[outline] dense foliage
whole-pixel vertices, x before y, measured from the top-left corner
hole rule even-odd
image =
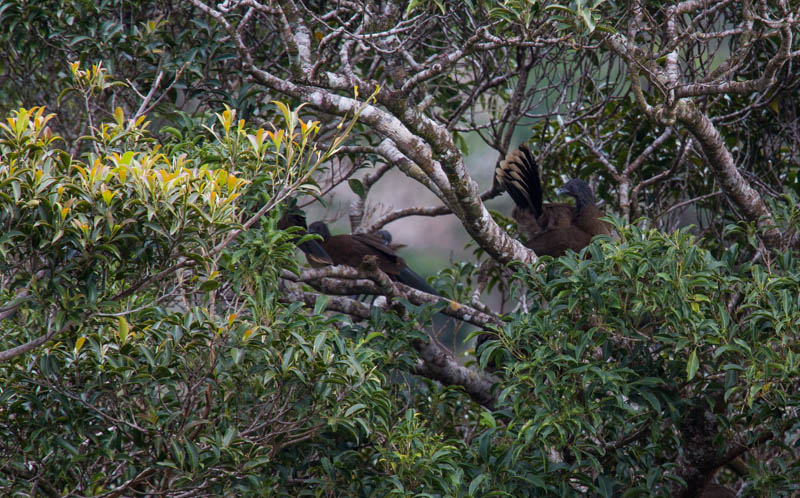
[[[752,455],[763,462],[762,475],[752,477],[744,493],[763,494],[772,487],[793,490],[798,480],[796,469],[783,473],[792,466],[794,440],[774,440],[773,435],[791,432],[797,423],[797,340],[792,328],[800,316],[798,260],[789,252],[778,256],[771,271],[760,265],[737,265],[739,247],[734,245],[718,259],[696,245],[696,240],[684,230],[669,235],[635,229],[620,229],[620,241],[596,243],[587,249],[593,259],[562,258],[537,273],[523,272],[519,275],[531,293],[547,304],[515,316],[500,336],[512,380],[504,393],[513,407],[508,410],[512,419],[520,422],[508,428],[515,442],[508,449],[535,459],[558,447],[566,458],[539,478],[551,485],[547,491],[564,495],[576,481],[602,496],[638,495],[657,495],[665,477],[675,470],[674,457],[693,450],[681,433],[688,430],[690,417],[703,417],[706,409],[715,415],[704,422],[703,444],[736,453],[767,439],[769,443]]]
[[[800,338],[800,262],[797,258],[798,80],[792,72],[800,10],[780,2],[684,2],[672,7],[656,2],[427,2],[169,2],[7,1],[0,8],[0,173],[0,490],[4,496],[701,496],[703,486],[714,480],[745,496],[793,496],[800,493]],[[432,280],[447,302],[378,279],[366,269],[306,268],[296,248],[308,238],[299,228],[276,229],[287,205],[324,204],[345,181],[356,197],[348,211],[353,230],[367,231],[408,216],[454,214],[475,242],[475,261],[447,263]],[[521,247],[508,249],[514,222],[482,206],[497,190],[478,191],[462,156],[480,147],[505,153],[519,129],[531,136],[550,191],[566,176],[589,178],[615,224],[615,237],[598,237],[582,253],[535,260]],[[393,167],[434,194],[441,205],[376,210],[372,190]],[[646,28],[675,21],[676,9],[691,13],[663,33]],[[479,348],[460,327],[462,322],[478,326]],[[764,85],[741,91],[735,85],[764,76]],[[384,304],[353,296],[365,292],[386,296]],[[640,45],[626,58],[621,35]],[[459,320],[456,330],[441,325],[444,314]],[[686,81],[668,89],[675,68]],[[672,69],[673,51],[689,63]]]

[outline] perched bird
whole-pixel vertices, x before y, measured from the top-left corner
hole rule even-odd
[[[283,215],[277,224],[277,228],[281,230],[285,230],[290,227],[299,227],[301,230],[297,232],[298,235],[292,239],[295,243],[307,233],[307,226],[304,212],[293,205],[289,205],[286,209]],[[334,265],[333,261],[317,239],[303,241],[298,246],[305,254],[310,265],[316,267]]]
[[[383,229],[373,232],[374,234],[382,239],[384,244],[388,246],[394,250],[400,249],[407,246],[406,244],[392,243],[393,238],[391,234],[388,230]]]
[[[322,246],[332,259],[334,264],[340,264],[358,268],[365,256],[372,255],[377,256],[379,268],[392,279],[430,294],[439,295],[436,291],[420,276],[410,269],[404,260],[388,245],[384,242],[384,238],[379,235],[373,234],[331,235],[329,228],[325,223],[317,221],[310,225],[309,232],[322,236],[323,240]]]
[[[599,219],[603,214],[596,206],[593,192],[585,181],[573,178],[557,191],[557,195],[569,195],[575,199],[575,206],[564,203],[543,203],[543,193],[538,167],[529,148],[523,144],[516,150],[510,153],[500,163],[495,173],[497,182],[508,192],[516,204],[512,215],[517,222],[521,233],[526,237],[525,245],[535,251],[537,255],[562,256],[569,248],[577,252],[588,245],[594,235],[611,233],[608,224]]]

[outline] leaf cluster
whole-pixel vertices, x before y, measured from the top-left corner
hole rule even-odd
[[[528,466],[536,461],[535,486],[544,493],[568,494],[577,489],[607,497],[665,494],[664,475],[680,481],[674,464],[682,453],[693,451],[686,422],[698,406],[710,413],[708,444],[715,444],[723,454],[740,444],[747,446],[766,433],[777,439],[768,452],[774,458],[765,473],[773,475],[773,486],[780,490],[794,478],[780,475],[794,452],[780,441],[800,398],[796,381],[800,343],[792,324],[799,323],[800,264],[790,251],[781,255],[772,267],[737,263],[739,247],[734,244],[719,259],[697,245],[696,239],[685,230],[669,234],[618,225],[620,241],[597,239],[583,251],[585,259],[572,254],[545,263],[540,271],[521,268],[516,277],[525,282],[532,307],[529,312],[509,315],[509,321],[486,346],[484,354],[505,365],[507,372],[500,397],[512,406],[504,413],[511,421],[503,428],[506,443],[493,445],[493,452],[506,458],[516,472],[503,481],[508,490],[532,478]]]

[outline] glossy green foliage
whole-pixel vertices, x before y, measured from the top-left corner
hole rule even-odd
[[[15,110],[0,126],[0,261],[2,330],[0,376],[0,487],[4,492],[89,495],[150,493],[315,495],[322,489],[369,495],[446,494],[462,485],[460,423],[475,410],[459,393],[425,382],[391,376],[414,365],[409,341],[424,337],[419,326],[433,314],[428,308],[407,307],[420,318],[377,312],[369,324],[354,327],[344,315],[323,315],[324,299],[313,310],[288,301],[278,282],[283,271],[298,272],[292,234],[274,229],[282,198],[315,190],[309,175],[333,153],[356,121],[350,121],[328,150],[317,151],[315,139],[319,124],[280,102],[283,128],[251,130],[231,109],[224,109],[199,141],[169,129],[162,144],[152,138],[145,118],[127,118],[120,108],[85,139],[93,151],[80,159],[57,147],[64,142],[48,128],[52,117],[41,107]],[[99,65],[85,70],[75,64],[73,71],[86,90],[111,80]],[[238,230],[258,211],[266,215],[248,230]],[[44,343],[27,348],[40,337]]]
[[[26,466],[34,462],[40,470],[41,486],[50,493],[102,494],[111,490],[189,490],[199,486],[205,493],[218,494],[261,490],[281,481],[308,474],[305,468],[321,465],[313,458],[315,445],[358,444],[372,431],[372,414],[378,405],[388,405],[381,375],[374,371],[372,353],[340,337],[330,321],[307,317],[292,307],[275,310],[275,322],[268,327],[243,318],[213,316],[201,307],[178,313],[152,306],[129,316],[131,330],[126,337],[114,319],[106,326],[85,331],[84,343],[59,342],[3,370],[5,458],[14,458],[4,469],[3,489],[29,490],[33,479]]]
[[[158,121],[167,120],[178,126],[191,124],[181,120],[180,116],[230,106],[246,119],[261,116],[270,119],[278,115],[268,99],[258,101],[252,98],[253,89],[236,70],[233,46],[216,24],[210,23],[191,4],[173,4],[161,2],[128,2],[121,0],[90,2],[82,0],[33,2],[10,0],[0,4],[0,23],[5,27],[0,34],[0,53],[6,54],[0,61],[0,70],[5,78],[5,84],[0,85],[0,113],[8,113],[20,106],[43,105],[50,109],[60,108],[53,126],[70,142],[80,136],[91,134],[85,118],[87,110],[96,122],[102,121],[109,109],[118,106],[133,110],[140,106],[142,98],[156,82],[169,90],[165,96],[149,102],[149,114]],[[74,81],[69,65],[76,62],[86,67],[96,65],[108,69],[121,84],[94,90],[89,106],[80,93],[63,94],[53,89],[67,89]],[[214,121],[214,114],[206,114],[206,125]]]
[[[54,147],[58,138],[51,135],[46,125],[49,118],[41,107],[16,111],[0,128],[0,148],[3,159],[0,169],[0,221],[5,229],[0,241],[4,275],[3,298],[25,300],[17,310],[18,327],[7,329],[3,340],[9,345],[39,331],[70,329],[98,314],[118,312],[121,304],[153,273],[181,260],[203,261],[203,254],[236,225],[235,200],[246,183],[231,173],[203,166],[191,168],[182,156],[167,157],[148,142],[137,143],[126,152],[107,144],[83,162]],[[144,119],[126,121],[119,111],[117,122],[102,126],[100,133],[107,136],[118,134],[129,138],[145,131]]]
[[[749,458],[770,454],[771,464],[760,468],[756,489],[786,493],[800,472],[792,463],[793,450],[781,447],[780,437],[793,425],[785,416],[797,409],[800,398],[796,383],[800,345],[793,324],[800,322],[800,262],[790,253],[781,254],[771,267],[739,263],[739,246],[733,246],[718,259],[697,245],[697,240],[685,230],[666,235],[655,231],[619,226],[620,240],[597,239],[584,251],[586,258],[568,255],[548,263],[537,271],[520,271],[517,277],[526,284],[531,311],[513,315],[486,350],[505,365],[508,381],[503,384],[501,398],[508,406],[509,423],[482,457],[488,462],[499,458],[510,473],[489,487],[503,486],[512,491],[534,480],[541,493],[573,494],[577,488],[599,496],[645,496],[669,492],[665,486],[679,454],[687,449],[679,427],[697,405],[709,410],[718,432],[712,435],[722,449],[729,449],[732,441],[751,442],[766,430],[778,438],[770,448]]]
[[[744,455],[751,470],[743,495],[784,496],[797,492],[799,268],[794,253],[760,254],[752,224],[721,229],[736,216],[695,146],[681,159],[689,134],[676,128],[631,175],[632,187],[656,178],[633,197],[632,215],[646,214],[656,227],[679,200],[697,196],[702,228],[717,228],[716,238],[695,239],[686,231],[666,234],[619,226],[620,241],[598,240],[580,257],[574,254],[531,268],[505,268],[460,262],[439,272],[437,287],[459,302],[469,303],[486,270],[490,289],[505,294],[499,312],[514,308],[478,361],[500,378],[495,412],[478,407],[462,391],[414,376],[417,340],[423,340],[434,309],[401,302],[403,315],[373,309],[371,319],[357,324],[344,315],[323,313],[328,297],[307,306],[289,300],[280,276],[300,271],[291,235],[275,229],[282,200],[301,192],[318,194],[310,175],[341,146],[342,129],[359,131],[358,144],[377,145],[387,138],[355,120],[313,115],[297,103],[273,105],[275,94],[247,78],[246,64],[294,81],[277,15],[264,11],[240,32],[254,59],[243,63],[228,32],[190,2],[0,1],[0,112],[0,352],[46,337],[44,344],[0,363],[0,489],[3,495],[314,496],[666,496],[686,443],[680,428],[696,407],[709,408],[719,449],[760,441]],[[542,168],[548,198],[565,176],[589,177],[609,213],[617,208],[619,184],[600,158],[620,169],[647,150],[664,131],[645,118],[627,95],[626,76],[608,61],[598,37],[614,28],[630,9],[624,2],[408,1],[402,30],[376,15],[366,28],[392,31],[419,66],[454,42],[470,49],[407,95],[411,104],[425,99],[423,114],[446,124],[460,150],[467,151],[466,129],[475,128],[498,152],[508,146],[507,112],[518,89],[551,86],[559,92],[527,99],[525,113],[553,117],[531,122],[533,143],[548,149]],[[792,145],[796,85],[791,74],[780,73],[781,91],[741,114],[752,95],[732,94],[709,100],[706,109],[713,116],[743,172],[775,191],[797,185],[796,149]],[[320,80],[341,70],[340,52],[325,53],[358,22],[326,13],[336,2],[305,2],[303,13],[325,61],[317,67]],[[356,76],[400,89],[411,74],[390,70],[391,55],[383,49],[351,60]],[[797,230],[797,198],[790,194],[769,204],[785,234]],[[579,45],[601,47],[579,61],[581,86],[562,91]],[[564,42],[524,48],[513,45],[546,25]],[[757,78],[776,41],[769,36],[755,44],[751,77]],[[565,122],[549,101],[557,98],[578,111],[581,119]],[[357,168],[372,164],[368,152],[347,151]],[[363,196],[365,183],[350,178],[351,190]],[[263,216],[241,233],[237,231],[263,208]],[[243,21],[234,8],[228,21]],[[318,139],[334,146],[315,149]]]

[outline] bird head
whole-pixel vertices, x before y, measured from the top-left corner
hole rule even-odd
[[[317,221],[310,224],[308,231],[310,233],[320,235],[325,242],[332,236],[328,227],[325,223],[320,221]]]
[[[382,229],[375,232],[374,233],[382,239],[385,245],[389,246],[391,244],[392,240],[392,236],[390,232],[384,229]]]
[[[576,200],[576,206],[579,210],[584,206],[595,204],[595,199],[591,187],[584,181],[580,179],[571,179],[561,188],[557,190],[557,195],[568,195],[574,197]]]

